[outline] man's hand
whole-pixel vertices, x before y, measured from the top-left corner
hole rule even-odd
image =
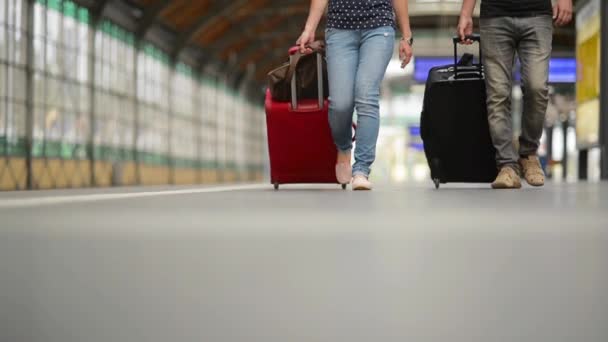
[[[313,52],[313,50],[308,46],[315,41],[315,33],[314,31],[304,30],[300,37],[299,38],[296,43],[299,47],[300,49],[300,53],[305,54],[309,54]]]
[[[401,68],[405,68],[410,62],[413,55],[413,49],[411,45],[404,39],[400,39],[399,51],[399,55],[401,62],[402,60]]]
[[[469,39],[465,37],[473,34],[473,21],[472,16],[462,14],[460,17],[457,29],[458,36],[460,37],[460,44],[471,45],[473,42]]]
[[[572,0],[559,0],[553,8],[553,20],[557,26],[563,26],[569,24],[572,19],[573,10],[572,5]]]

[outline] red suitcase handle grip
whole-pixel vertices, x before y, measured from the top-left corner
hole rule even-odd
[[[290,48],[288,52],[290,56],[291,56],[297,53],[298,52],[299,52],[300,47],[298,46],[294,46]]]

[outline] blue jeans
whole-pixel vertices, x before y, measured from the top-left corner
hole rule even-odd
[[[371,166],[375,159],[376,145],[379,129],[379,108],[380,86],[394,50],[395,34],[394,27],[381,27],[373,29],[347,30],[331,28],[326,29],[326,49],[328,70],[330,102],[329,109],[329,121],[334,141],[339,151],[348,153],[352,148],[352,130],[353,110],[357,111],[357,124],[355,156],[355,162],[353,166],[353,175],[361,174],[368,177],[371,171]]]

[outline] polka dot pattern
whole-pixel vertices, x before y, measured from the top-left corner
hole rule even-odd
[[[350,29],[354,30],[361,29],[369,29],[387,26],[395,26],[395,17],[392,0],[330,0],[329,5],[327,28]]]

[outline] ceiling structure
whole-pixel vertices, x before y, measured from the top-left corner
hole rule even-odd
[[[256,85],[263,84],[267,71],[286,60],[286,51],[297,39],[305,22],[311,0],[75,0],[80,4],[90,8],[94,18],[107,18],[135,33],[140,40],[152,42],[167,53],[174,60],[181,60],[195,68],[219,75],[227,75],[229,83],[236,85],[244,81]],[[412,1],[412,9],[411,26],[417,30],[424,29],[443,29],[454,26],[457,21],[456,13],[444,9],[434,15],[425,6],[425,11],[417,14],[413,7],[416,1]],[[556,42],[565,46],[574,46],[573,28],[557,35]],[[318,29],[318,38],[323,38],[323,30]]]

